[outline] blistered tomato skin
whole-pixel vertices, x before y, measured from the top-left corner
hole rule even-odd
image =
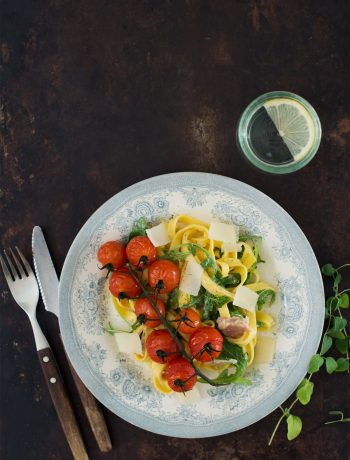
[[[219,331],[212,327],[199,327],[190,337],[189,344],[191,356],[197,360],[203,362],[208,362],[214,359],[218,358],[222,350],[223,342],[223,337]]]
[[[108,264],[113,264],[114,269],[118,269],[124,266],[126,262],[126,251],[124,246],[120,242],[116,241],[108,241],[100,246],[97,255],[98,261],[104,266]]]
[[[149,266],[148,271],[148,281],[151,287],[156,288],[161,284],[162,288],[160,290],[161,293],[169,293],[179,285],[180,279],[180,271],[176,264],[169,260],[161,259],[154,262]]]
[[[150,301],[146,298],[139,298],[135,303],[135,313],[138,319],[141,323],[146,325],[147,327],[154,328],[160,326],[161,322],[157,313],[153,307]],[[165,307],[164,303],[161,299],[157,299],[156,305],[160,311],[163,316],[165,316]],[[151,299],[155,302],[155,298]]]
[[[147,236],[136,236],[130,240],[126,248],[126,255],[131,265],[136,266],[143,268],[147,265],[151,264],[156,260],[157,256],[157,252],[155,247]]]
[[[186,309],[181,309],[179,313],[175,319],[179,321],[176,324],[179,331],[185,334],[191,334],[199,327],[200,323],[200,316],[198,312],[191,308]]]
[[[197,376],[194,369],[188,361],[184,358],[180,357],[170,362],[165,372],[165,376],[167,380],[168,384],[173,391],[178,392],[183,392],[191,390],[197,382]]]
[[[179,357],[179,350],[178,346],[170,334],[166,329],[154,330],[147,338],[146,343],[146,348],[149,355],[153,361],[160,363],[167,363]]]
[[[141,288],[137,281],[133,277],[126,269],[117,271],[112,273],[109,279],[109,289],[111,293],[114,297],[118,297],[122,293],[130,298],[134,298],[141,293]]]

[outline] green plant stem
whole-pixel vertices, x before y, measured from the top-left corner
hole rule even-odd
[[[269,446],[271,445],[276,433],[277,433],[279,427],[281,423],[286,416],[285,412],[281,406],[278,407],[282,410],[282,415],[279,419],[273,431],[269,440],[268,445]]]
[[[341,266],[336,269],[337,271],[345,267],[350,267],[350,264],[345,264]]]
[[[164,317],[148,292],[140,281],[130,264],[126,264],[134,280],[138,283],[142,290],[146,298],[147,298],[158,315],[158,316],[162,323],[169,332],[172,337],[177,344],[179,348],[181,354],[192,366],[198,376],[199,376],[208,383],[213,386],[218,386],[229,385],[227,384],[220,384],[215,382],[209,378],[198,369],[194,362],[193,358],[189,355],[188,355],[183,346],[180,339],[178,338],[176,334],[168,323],[165,317]]]

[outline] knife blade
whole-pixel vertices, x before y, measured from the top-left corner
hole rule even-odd
[[[58,293],[59,289],[59,281],[41,228],[39,226],[35,226],[33,230],[32,239],[32,246],[34,266],[38,282],[44,305],[46,310],[54,314],[58,317],[59,313]]]
[[[59,281],[42,230],[39,226],[35,226],[32,235],[32,246],[34,266],[37,279],[44,304],[46,310],[54,314],[59,317],[59,300],[58,296],[59,286]],[[95,398],[85,386],[75,371],[66,354],[72,375],[89,423],[100,450],[105,453],[112,449],[111,441],[108,430],[101,407]]]

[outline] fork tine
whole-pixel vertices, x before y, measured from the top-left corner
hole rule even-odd
[[[12,249],[13,248],[10,248],[10,252],[15,263],[21,278],[25,277],[26,275],[26,273],[24,272],[22,264],[19,262],[17,258]]]
[[[11,260],[6,251],[7,250],[4,250],[4,254],[6,258],[8,264],[10,268],[11,273],[12,271],[12,276],[14,280],[18,279],[19,277],[17,272]]]
[[[15,246],[16,249],[18,253],[19,257],[20,257],[23,264],[26,272],[28,276],[32,273],[32,269],[30,265],[27,260],[17,246]]]
[[[6,264],[4,260],[0,254],[0,261],[4,274],[5,277],[8,284],[12,283],[14,281],[13,277]]]

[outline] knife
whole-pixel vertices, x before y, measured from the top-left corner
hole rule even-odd
[[[46,310],[52,313],[58,318],[59,312],[59,303],[58,298],[59,282],[44,236],[42,230],[39,226],[35,226],[33,230],[32,239],[32,246],[34,266],[40,290],[44,304]],[[112,445],[105,419],[104,418],[101,407],[95,398],[85,386],[75,371],[66,354],[72,375],[89,423],[98,445],[99,449],[103,452],[107,452],[112,449]]]

